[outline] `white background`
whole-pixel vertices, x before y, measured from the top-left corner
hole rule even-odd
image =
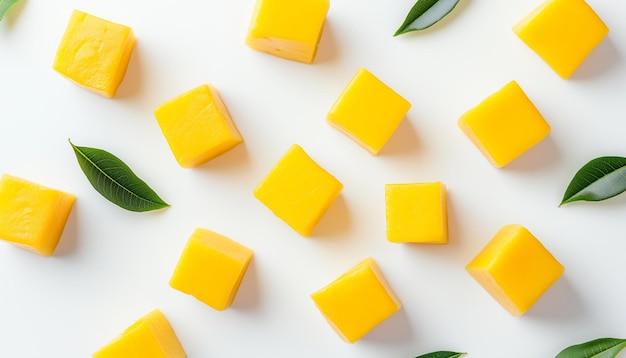
[[[539,4],[539,0],[463,0],[450,17],[427,32],[391,37],[415,1],[333,0],[314,65],[292,62],[251,50],[243,44],[254,0],[157,1],[22,0],[0,24],[0,171],[77,194],[77,200],[54,257],[44,258],[6,244],[0,244],[0,357],[87,357],[155,307],[166,313],[189,357],[410,357],[436,350],[468,351],[468,357],[551,358],[566,346],[604,336],[626,337],[626,259],[626,195],[598,203],[579,203],[557,207],[574,172],[590,159],[604,155],[626,155],[626,3],[620,0],[588,0],[612,31],[569,80],[562,80],[511,31],[511,27]],[[566,267],[565,275],[522,317],[511,317],[463,269],[500,227],[511,222],[525,225]],[[103,98],[74,85],[50,69],[57,46],[73,8],[133,27],[138,39],[125,79],[114,100]],[[217,86],[246,143],[199,168],[185,170],[177,165],[156,122],[152,111],[163,102],[204,82]],[[494,169],[455,125],[460,115],[511,80],[517,80],[553,128],[548,138],[503,169]],[[345,184],[345,189],[320,222],[311,238],[302,238],[253,197],[252,190],[293,143],[299,143],[316,161]],[[168,282],[186,240],[197,226],[217,231],[255,250],[254,258],[232,307],[221,313],[169,287]],[[375,258],[404,307],[354,345],[341,342],[308,296],[369,255]],[[327,111],[360,66],[367,68],[411,102],[412,109],[379,156],[374,157],[324,121]],[[384,184],[439,180],[448,185],[450,244],[443,246],[396,245],[385,241]],[[67,138],[78,145],[98,147],[116,154],[172,205],[168,210],[141,214],[124,211],[102,198],[87,182],[76,161]]]

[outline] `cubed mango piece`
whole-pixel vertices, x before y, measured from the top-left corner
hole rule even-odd
[[[184,249],[170,281],[170,287],[192,296],[209,306],[220,311],[230,307],[236,295],[253,255],[252,250],[224,236],[209,230],[197,228],[189,239]]]
[[[354,140],[372,154],[376,155],[388,141],[403,119],[411,106],[409,102],[364,68],[360,68],[331,108],[327,116],[328,123]]]
[[[243,142],[242,138],[217,90],[212,85],[201,85],[164,103],[154,111],[157,121],[175,158],[181,167],[188,168],[198,166],[228,151]]]
[[[403,304],[389,286],[375,261],[371,258],[367,258],[345,273],[327,286],[311,295],[316,305],[332,327],[342,339],[350,343],[354,343],[364,336],[375,327],[400,309]]]
[[[255,197],[271,210],[278,217],[303,236],[309,236],[320,219],[343,189],[342,183],[313,161],[301,147],[294,144],[280,160],[254,191]]]
[[[555,71],[563,79],[569,78],[592,51],[608,33],[609,29],[589,5],[583,0],[547,0],[513,27],[513,31]]]
[[[186,354],[169,322],[160,310],[154,310],[141,318],[108,344],[93,354],[93,358],[169,358],[185,358]]]
[[[526,313],[544,293],[564,272],[564,268],[553,256],[527,229],[520,225],[514,224],[504,226],[495,236],[467,266],[467,270],[503,307],[513,315],[518,316]]]
[[[387,239],[391,242],[402,243],[448,244],[448,231],[446,189],[445,185],[440,182],[431,183],[391,184],[385,185],[386,204]]]
[[[127,68],[136,40],[131,27],[111,22],[78,10],[74,10],[56,53],[53,68],[62,75],[80,85],[106,97],[113,98],[125,75]]]
[[[521,155],[545,138],[550,133],[550,127],[541,114],[515,81],[511,81],[501,89],[487,98],[477,106],[462,115],[458,122],[459,127],[493,165],[498,168],[502,167]]]
[[[253,13],[245,42],[248,46],[256,50],[287,59],[310,64],[314,61],[330,4],[329,0],[257,0]]]
[[[53,189],[13,176],[5,174],[0,179],[0,238],[18,246],[44,256],[51,256],[54,252],[60,239],[76,198],[72,194]]]

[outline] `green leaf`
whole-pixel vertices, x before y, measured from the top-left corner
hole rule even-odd
[[[626,157],[606,156],[594,159],[583,166],[574,176],[565,192],[564,196],[560,205],[577,201],[599,201],[607,199],[626,191]]]
[[[462,353],[447,351],[436,351],[438,352],[434,352],[422,355],[415,357],[416,358],[457,358],[466,353]]]
[[[615,358],[626,346],[626,339],[606,338],[602,338],[569,347],[561,351],[555,358]]]
[[[160,198],[144,181],[137,177],[129,167],[117,157],[110,153],[101,149],[76,146],[70,141],[72,147],[82,170],[91,184],[100,194],[113,203],[121,207],[130,211],[140,212],[151,211],[170,206]]]
[[[459,1],[460,0],[418,0],[409,12],[404,22],[393,36],[396,36],[410,32],[426,29],[441,20],[455,8]]]
[[[0,21],[1,21],[7,12],[13,5],[19,1],[20,0],[0,0]]]

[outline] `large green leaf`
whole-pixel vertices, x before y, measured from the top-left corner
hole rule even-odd
[[[416,358],[457,358],[466,353],[453,352],[449,351],[436,351],[438,352],[434,352],[422,355],[415,357]]]
[[[393,36],[396,36],[410,32],[422,30],[427,28],[433,25],[439,21],[452,11],[456,6],[460,0],[418,0],[409,12],[403,23]]]
[[[14,4],[18,2],[18,0],[0,0],[0,21],[1,21],[7,12]]]
[[[155,210],[170,206],[165,202],[142,180],[136,176],[133,172],[122,160],[110,153],[101,149],[76,146],[70,141],[72,147],[82,170],[91,184],[100,194],[113,203],[123,208],[131,211],[140,212]]]
[[[555,358],[615,358],[626,346],[626,339],[606,338],[602,338],[569,347],[560,352]]]
[[[626,158],[614,156],[607,156],[594,159],[583,166],[574,176],[565,192],[564,196],[560,205],[576,201],[599,201],[607,199],[626,191]]]

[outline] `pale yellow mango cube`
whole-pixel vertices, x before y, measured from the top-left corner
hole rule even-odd
[[[513,27],[513,31],[555,71],[563,79],[569,78],[592,51],[608,33],[609,29],[589,5],[583,0],[547,0],[538,7]]]
[[[329,0],[257,0],[249,26],[245,43],[253,49],[287,59],[310,64],[314,61],[330,4]]]
[[[501,89],[487,98],[477,106],[465,113],[458,121],[459,127],[493,165],[498,168],[503,167],[530,149],[546,137],[550,131],[550,126],[521,88],[515,81],[511,81]]]
[[[345,273],[327,286],[312,294],[311,296],[316,305],[331,326],[343,340],[353,344],[379,324],[387,319],[402,307],[402,303],[389,286],[377,264],[372,258],[367,258]]]
[[[108,344],[92,355],[93,358],[181,358],[185,358],[186,354],[167,318],[163,314],[160,310],[154,310],[141,318]]]
[[[411,106],[409,102],[364,68],[360,68],[331,108],[327,116],[327,122],[332,126],[345,134],[374,155],[378,153],[388,141],[403,119]]]
[[[385,185],[386,208],[387,238],[389,242],[400,243],[448,244],[448,229],[446,191],[445,185],[440,182],[431,183],[391,184]]]
[[[192,296],[209,306],[217,310],[224,310],[231,306],[253,256],[252,250],[224,236],[209,230],[197,228],[189,239],[184,249],[174,272],[170,280],[170,287]]]
[[[168,101],[157,108],[154,112],[155,116],[165,138],[175,158],[181,167],[189,168],[198,166],[228,151],[244,141],[231,117],[216,88],[210,85],[201,85]]]
[[[293,145],[258,186],[254,191],[254,196],[272,211],[276,215],[302,236],[309,236],[320,219],[343,189],[342,183],[313,161],[299,145]]]
[[[467,271],[509,312],[516,317],[528,311],[544,293],[564,273],[564,267],[553,256],[525,227],[515,224],[504,226],[466,267]]]
[[[71,16],[69,23],[58,47],[53,65],[54,69],[62,75],[80,85],[106,97],[111,98],[115,96],[116,92],[124,77],[136,40],[131,27],[111,22],[75,9]]]
[[[4,174],[0,179],[0,239],[11,243],[43,256],[51,256],[54,252],[61,237],[66,223],[75,201],[75,195],[37,184],[11,175]]]

